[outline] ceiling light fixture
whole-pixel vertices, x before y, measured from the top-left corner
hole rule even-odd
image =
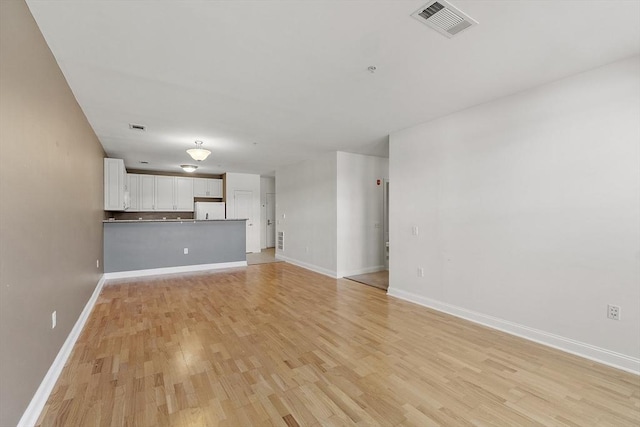
[[[203,141],[195,141],[196,147],[196,148],[186,150],[187,152],[194,160],[198,161],[202,161],[206,159],[211,153],[211,151],[202,148]]]
[[[186,172],[188,172],[190,173],[195,171],[198,167],[199,166],[193,165],[184,164],[179,166]]]

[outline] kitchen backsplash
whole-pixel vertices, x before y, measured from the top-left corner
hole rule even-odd
[[[145,220],[156,219],[194,219],[194,212],[105,212],[105,219],[113,218],[116,220],[134,220],[141,219]]]

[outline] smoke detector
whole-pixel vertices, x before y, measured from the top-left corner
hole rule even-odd
[[[475,20],[462,12],[448,2],[443,0],[436,0],[428,3],[416,11],[411,16],[445,36],[450,38],[460,33],[469,28],[478,24]]]

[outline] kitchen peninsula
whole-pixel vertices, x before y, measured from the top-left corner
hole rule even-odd
[[[104,220],[104,272],[111,278],[139,276],[246,266],[246,219],[195,220],[189,219],[173,220]]]

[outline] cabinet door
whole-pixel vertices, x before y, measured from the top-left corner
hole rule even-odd
[[[128,211],[136,212],[140,210],[139,196],[140,196],[139,185],[139,174],[127,174],[127,188],[129,195],[129,206]]]
[[[223,196],[223,184],[222,186],[223,180],[221,179],[210,179],[209,182],[209,197],[222,198]]]
[[[196,197],[208,197],[208,180],[203,178],[193,178],[193,196]]]
[[[151,211],[155,210],[155,176],[151,175],[139,175],[139,211]]]
[[[185,177],[175,177],[175,189],[174,193],[175,197],[175,210],[181,211],[185,211],[194,212],[194,185],[193,178]]]
[[[104,210],[111,211],[123,211],[125,208],[124,197],[124,193],[126,185],[126,173],[123,160],[119,159],[104,158]]]
[[[174,195],[174,183],[175,177],[169,176],[155,176],[155,211],[171,211],[175,210]]]

